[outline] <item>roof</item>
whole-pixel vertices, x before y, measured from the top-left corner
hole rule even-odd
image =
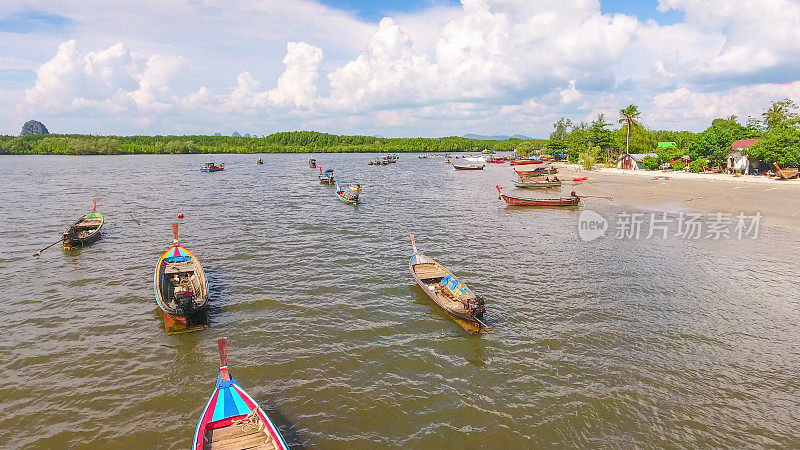
[[[745,139],[741,140],[737,140],[732,143],[731,148],[733,151],[745,149],[749,148],[756,143],[761,142],[761,139]]]

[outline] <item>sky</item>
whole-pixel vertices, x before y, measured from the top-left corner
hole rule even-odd
[[[648,128],[701,131],[719,116],[758,117],[773,101],[789,98],[800,104],[800,0],[444,0],[170,0],[102,0],[4,0],[0,15],[0,134],[18,134],[26,119],[42,120],[51,132],[111,135],[246,133],[262,135],[280,131],[303,130],[396,137],[515,133],[546,138],[559,117],[588,122],[601,114],[615,123],[620,109],[636,103]]]

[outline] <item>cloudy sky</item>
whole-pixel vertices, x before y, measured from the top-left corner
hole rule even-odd
[[[771,101],[789,97],[800,103],[800,0],[397,0],[47,0],[4,0],[0,15],[0,134],[18,134],[23,121],[35,117],[56,133],[129,134],[201,134],[243,132],[262,134],[290,130],[315,130],[337,133],[394,136],[443,136],[469,133],[547,136],[558,117],[590,121],[599,111],[614,119],[619,109],[632,103],[639,105],[649,128],[703,130],[715,117],[758,115]]]

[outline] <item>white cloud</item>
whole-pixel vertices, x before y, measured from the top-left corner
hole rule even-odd
[[[43,11],[70,17],[71,25],[60,33],[15,35],[27,45],[9,46],[0,39],[1,60],[23,69],[31,57],[16,53],[15,47],[57,48],[54,56],[38,57],[35,83],[12,99],[0,81],[0,105],[22,104],[17,114],[0,114],[14,121],[27,114],[45,112],[56,121],[83,115],[114,132],[171,132],[178,127],[215,130],[219,122],[242,122],[261,133],[317,125],[329,131],[366,133],[389,129],[398,134],[463,134],[478,126],[481,130],[545,135],[557,117],[590,118],[598,112],[613,112],[631,103],[639,104],[650,127],[704,128],[714,116],[747,115],[764,108],[775,96],[799,99],[795,84],[800,81],[800,3],[793,0],[742,0],[734,5],[726,0],[660,0],[658,8],[683,10],[686,21],[668,26],[622,14],[602,14],[599,0],[462,0],[462,7],[436,7],[381,20],[377,25],[309,0],[294,1],[173,2],[165,6],[153,0],[133,1],[148,16],[133,16],[105,1],[69,2],[59,0],[42,6]],[[9,0],[8,11],[25,11],[25,2]],[[150,120],[164,114],[182,117],[181,121]],[[0,121],[0,128],[13,132],[20,124]],[[137,129],[155,124],[165,129]]]

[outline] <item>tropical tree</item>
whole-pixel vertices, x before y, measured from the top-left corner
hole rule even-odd
[[[773,102],[772,106],[765,111],[762,115],[764,124],[768,130],[772,130],[780,126],[791,123],[797,119],[797,115],[796,111],[797,107],[792,100],[788,98],[780,101]]]
[[[641,115],[636,105],[629,105],[629,106],[619,111],[619,123],[624,123],[627,130],[626,135],[626,154],[629,153],[629,147],[631,125],[638,124],[638,119],[640,119]]]

